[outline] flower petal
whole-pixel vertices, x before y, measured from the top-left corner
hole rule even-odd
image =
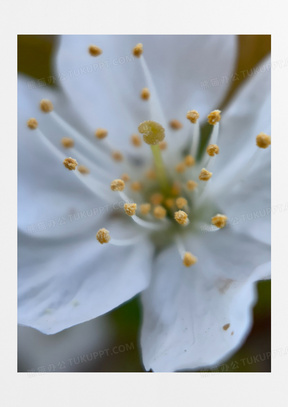
[[[40,239],[19,232],[19,275],[18,279],[19,309],[18,317],[19,323],[35,328],[47,334],[52,334],[72,326],[102,315],[126,301],[147,287],[149,282],[153,247],[145,240],[136,245],[125,247],[116,247],[109,244],[101,246],[96,240],[95,235],[97,231],[90,227],[81,234],[66,239]],[[107,227],[114,238],[121,237],[131,231],[128,223],[114,220],[103,220],[103,224]]]
[[[171,247],[159,255],[154,268],[150,286],[142,295],[144,318],[141,340],[145,369],[156,371],[171,371],[187,369],[196,369],[201,367],[214,365],[226,358],[242,344],[250,329],[252,321],[252,308],[256,300],[255,288],[253,282],[260,277],[260,272],[267,273],[267,268],[258,265],[270,258],[266,246],[247,238],[246,240],[241,235],[229,234],[219,231],[191,240],[191,249],[198,258],[198,262],[189,269],[183,266],[175,247]]]

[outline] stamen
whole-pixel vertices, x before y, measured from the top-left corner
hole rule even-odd
[[[224,228],[226,226],[227,220],[228,219],[227,216],[221,214],[217,214],[217,215],[211,218],[211,220],[212,224],[218,228]]]
[[[151,204],[147,203],[143,204],[141,204],[140,207],[140,212],[142,215],[146,215],[150,212],[151,208]]]
[[[142,190],[142,185],[139,181],[135,181],[131,183],[130,186],[130,187],[133,191],[138,192]]]
[[[61,139],[61,143],[64,148],[70,148],[74,147],[74,140],[71,138],[67,137],[64,137]]]
[[[123,161],[123,157],[124,158],[121,152],[119,151],[116,151],[112,152],[112,157],[114,161],[119,162]]]
[[[198,121],[199,117],[199,113],[195,110],[192,110],[187,112],[186,117],[190,122],[194,124]]]
[[[125,203],[124,206],[125,213],[129,216],[131,216],[135,215],[137,207],[137,204],[135,203]]]
[[[195,264],[197,261],[198,260],[196,256],[195,256],[191,253],[189,252],[185,252],[185,253],[183,257],[183,264],[187,267],[189,267]]]
[[[193,156],[191,155],[187,155],[184,160],[184,162],[187,167],[191,167],[191,166],[195,165],[195,160]]]
[[[260,148],[264,148],[262,149],[268,148],[271,143],[271,138],[270,136],[265,134],[266,133],[261,132],[261,133],[257,135],[256,140],[256,145]]]
[[[167,212],[165,208],[163,206],[159,205],[154,208],[153,213],[155,217],[155,218],[160,219],[164,219],[166,216]]]
[[[176,199],[176,205],[178,208],[179,209],[183,209],[187,204],[188,203],[186,199],[182,197],[180,197]]]
[[[182,128],[183,127],[182,123],[178,120],[176,119],[174,119],[169,122],[170,127],[174,130],[178,130]]]
[[[125,182],[121,179],[116,179],[112,181],[110,186],[112,191],[123,191],[125,187]]]
[[[159,147],[161,151],[162,151],[166,150],[167,146],[167,142],[165,141],[163,141],[159,143]]]
[[[80,173],[84,175],[87,174],[91,173],[90,172],[90,170],[84,165],[79,165],[77,168]]]
[[[27,122],[27,126],[32,130],[36,129],[38,127],[38,123],[36,119],[34,118],[30,118]]]
[[[180,173],[184,173],[186,169],[186,167],[184,163],[182,162],[178,164],[177,164],[175,168],[175,171],[180,174]]]
[[[139,58],[143,53],[143,45],[142,43],[138,43],[133,49],[132,52],[135,57]]]
[[[187,216],[186,212],[180,210],[174,213],[174,219],[181,225],[185,226],[189,223],[188,214]]]
[[[219,122],[220,122],[221,118],[221,111],[219,110],[215,110],[213,111],[207,116],[208,122],[210,125],[214,125]]]
[[[96,238],[100,244],[108,243],[109,242],[111,238],[108,230],[104,228],[103,228],[97,231]]]
[[[192,191],[196,189],[198,185],[198,183],[192,180],[188,180],[186,184],[187,189],[190,191]]]
[[[99,47],[95,45],[90,45],[88,49],[91,56],[96,57],[102,54],[102,49]]]
[[[107,138],[108,132],[106,129],[102,128],[97,128],[99,129],[96,129],[95,133],[95,137],[99,139],[104,139],[106,136]]]
[[[164,198],[162,194],[160,193],[154,193],[150,198],[150,202],[154,205],[160,205],[163,201]]]
[[[139,135],[135,134],[134,133],[131,137],[131,141],[132,145],[134,145],[136,147],[140,147],[142,145],[142,141]]]
[[[52,102],[50,100],[46,99],[42,99],[40,102],[40,108],[42,112],[47,113],[51,112],[53,109],[54,108]]]
[[[74,159],[70,157],[69,158],[65,158],[63,162],[64,166],[69,170],[75,170],[78,164],[76,160],[77,159]]]
[[[140,95],[143,100],[149,100],[150,96],[150,92],[148,88],[143,88]]]
[[[209,144],[206,150],[208,155],[211,156],[215,156],[215,154],[219,154],[219,149],[218,145],[214,144],[210,144],[210,146]]]
[[[200,173],[199,176],[199,180],[204,181],[209,181],[212,176],[212,172],[210,172],[204,168],[203,168]]]
[[[126,173],[122,174],[121,178],[124,182],[128,182],[130,180],[130,176]]]

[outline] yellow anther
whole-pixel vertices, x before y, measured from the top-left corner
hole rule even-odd
[[[176,199],[176,205],[179,209],[183,209],[187,204],[187,200],[185,199],[186,198],[180,197]]]
[[[137,207],[137,204],[135,203],[125,203],[124,205],[124,209],[127,215],[130,216],[131,216],[135,215]]]
[[[176,181],[175,181],[172,186],[171,190],[171,194],[174,196],[178,196],[181,190],[181,185]]]
[[[194,124],[196,123],[199,118],[199,113],[195,110],[190,110],[192,111],[188,111],[186,117],[191,122]]]
[[[192,180],[188,180],[186,184],[187,189],[190,191],[192,191],[196,189],[198,185],[198,183]]]
[[[161,151],[166,150],[167,146],[167,142],[165,141],[163,141],[159,143],[159,147]]]
[[[199,176],[199,180],[204,181],[208,181],[212,176],[212,172],[210,172],[204,168],[203,168],[200,173]]]
[[[30,118],[27,122],[27,126],[31,129],[33,130],[37,128],[38,127],[38,123],[36,119],[34,118]]]
[[[106,129],[102,128],[98,128],[95,132],[95,137],[99,139],[104,139],[106,136],[107,138],[108,132]]]
[[[264,148],[268,148],[271,143],[271,138],[270,136],[265,134],[266,133],[261,132],[261,133],[257,135],[256,139],[256,143],[258,147],[266,149]]]
[[[142,188],[142,184],[138,181],[133,181],[130,185],[130,189],[131,187],[132,191],[139,192]]]
[[[165,137],[165,131],[163,127],[155,121],[150,121],[150,120],[141,123],[138,128],[138,131],[143,135],[144,142],[150,145],[155,145],[161,142]]]
[[[165,206],[169,209],[173,208],[175,202],[173,198],[167,198],[165,201]]]
[[[207,146],[206,152],[207,152],[209,156],[215,156],[215,154],[219,154],[219,149],[218,145],[214,144],[211,144]]]
[[[143,100],[149,100],[150,96],[150,92],[148,88],[144,88],[141,90],[141,94],[140,95]]]
[[[175,168],[175,171],[178,173],[184,173],[186,169],[186,167],[184,163],[182,162],[178,164],[177,164]]]
[[[174,119],[169,122],[170,127],[174,130],[178,130],[182,128],[183,127],[182,123],[178,120],[176,119]]]
[[[150,202],[154,205],[160,205],[162,203],[164,198],[162,194],[160,193],[154,193],[150,198]]]
[[[99,230],[98,231],[96,235],[96,240],[97,238],[98,242],[102,244],[107,243],[109,242],[111,238],[108,230],[104,228],[103,228]]]
[[[191,166],[195,165],[195,160],[193,156],[191,155],[187,155],[184,160],[184,162],[187,167],[191,167]]]
[[[125,187],[125,182],[121,179],[116,179],[112,181],[110,186],[112,191],[123,191]]]
[[[138,58],[142,55],[143,51],[143,45],[142,43],[139,43],[133,48],[132,52],[134,56]]]
[[[159,205],[154,208],[153,213],[154,217],[158,219],[162,219],[166,217],[167,210],[166,212],[166,210],[163,206]]]
[[[184,226],[188,224],[188,217],[187,213],[181,210],[178,211],[174,213],[174,218],[179,224]]]
[[[224,228],[226,225],[228,217],[222,214],[217,214],[217,215],[211,218],[211,220],[212,224],[218,228]]]
[[[51,112],[53,109],[53,105],[51,101],[47,99],[42,99],[40,102],[40,108],[42,112],[47,113]]]
[[[222,328],[222,329],[226,331],[227,330],[229,329],[230,325],[230,323],[225,324]]]
[[[74,140],[71,138],[67,137],[64,137],[61,139],[61,143],[64,148],[70,148],[74,147]]]
[[[156,179],[157,174],[156,173],[154,169],[150,169],[145,173],[147,174],[145,174],[148,179],[152,180]]]
[[[84,175],[87,174],[91,173],[90,172],[90,170],[84,165],[79,165],[77,168],[80,173]]]
[[[195,264],[197,261],[198,260],[196,256],[195,256],[189,252],[185,252],[184,256],[183,257],[183,264],[187,267],[189,267]]]
[[[134,133],[131,137],[131,141],[132,145],[134,145],[136,147],[140,147],[142,143],[142,141],[139,135],[135,134]]]
[[[78,164],[76,160],[77,159],[74,159],[70,157],[69,158],[65,158],[63,162],[64,166],[69,170],[75,170]]]
[[[123,161],[123,157],[122,153],[118,151],[114,151],[113,153],[112,151],[112,157],[115,161],[119,162]]]
[[[102,49],[99,47],[95,45],[90,45],[88,49],[91,56],[96,57],[102,54]]]
[[[125,182],[129,181],[130,180],[130,176],[126,173],[124,173],[123,175],[122,173],[121,179]]]
[[[146,215],[150,212],[151,208],[151,204],[147,203],[143,203],[145,204],[141,204],[140,207],[140,212],[142,215]]]
[[[218,122],[220,122],[221,118],[221,111],[219,110],[215,110],[213,111],[207,116],[208,122],[210,125],[214,125]]]

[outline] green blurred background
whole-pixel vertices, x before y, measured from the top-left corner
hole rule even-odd
[[[127,372],[143,372],[139,342],[139,335],[141,323],[141,311],[138,297],[109,313],[110,322],[113,327],[113,335],[107,342],[107,348],[111,349],[120,344],[128,346],[126,351],[119,351],[111,357],[106,357],[77,365],[73,370],[78,371]],[[271,372],[271,360],[269,352],[271,351],[271,284],[269,280],[258,283],[258,290],[259,300],[254,309],[254,323],[253,328],[242,348],[227,361],[212,371],[239,372]],[[57,36],[51,35],[18,35],[18,71],[52,86],[48,78],[52,75],[51,60],[57,41]],[[238,74],[237,80],[232,81],[230,89],[220,108],[225,107],[238,87],[246,79],[242,72],[251,69],[264,57],[271,52],[271,35],[239,35],[238,39],[239,43],[239,53],[236,74]],[[30,338],[29,343],[20,343],[25,340],[22,334],[18,336],[19,346],[18,363],[18,371],[35,371],[35,359],[30,363],[25,354],[27,350],[37,346],[37,342],[45,342],[46,348],[55,344],[52,340],[35,331],[32,339]],[[56,335],[58,342],[69,340],[69,329]],[[40,355],[38,366],[41,362]]]

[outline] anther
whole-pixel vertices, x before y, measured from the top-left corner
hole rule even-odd
[[[210,125],[214,125],[218,122],[220,122],[221,118],[221,111],[219,110],[215,110],[213,111],[207,116],[208,122]]]
[[[47,113],[51,112],[53,109],[53,105],[51,101],[47,99],[42,99],[40,102],[40,108],[42,112]]]
[[[67,137],[64,137],[61,139],[61,143],[64,148],[70,148],[74,147],[74,140],[71,138]]]
[[[176,205],[178,209],[183,209],[187,204],[187,200],[185,198],[181,197],[180,197],[176,199]]]
[[[167,210],[166,212],[166,210],[163,206],[159,205],[155,207],[153,211],[154,217],[158,219],[162,219],[166,217]]]
[[[174,218],[179,224],[184,226],[188,224],[189,220],[188,219],[188,214],[187,216],[186,212],[180,210],[174,213]]]
[[[99,230],[98,231],[96,235],[96,240],[97,238],[98,242],[102,244],[107,243],[109,242],[111,238],[108,230],[104,228],[103,228]]]
[[[169,209],[173,208],[174,204],[175,203],[173,198],[167,198],[165,201],[165,206]]]
[[[190,191],[192,191],[196,189],[198,185],[198,183],[192,180],[188,180],[186,184],[187,189]]]
[[[118,151],[114,151],[113,153],[112,151],[112,157],[115,161],[119,162],[123,161],[123,157],[122,153]]]
[[[157,177],[155,170],[151,169],[150,169],[148,170],[147,170],[146,174],[145,174],[148,179],[152,180],[156,179],[156,175]]]
[[[145,204],[141,204],[140,207],[140,212],[142,215],[146,215],[150,212],[151,208],[151,204],[147,203],[143,203]]]
[[[124,206],[125,213],[129,216],[131,216],[135,215],[137,207],[137,204],[135,203],[125,203]]]
[[[179,194],[181,190],[181,185],[176,181],[175,181],[172,186],[171,190],[171,194],[174,196],[180,195]]]
[[[271,138],[270,136],[265,134],[266,133],[261,132],[261,133],[257,135],[256,140],[256,145],[261,148],[268,148],[271,143]]]
[[[34,118],[30,118],[27,122],[27,126],[31,129],[33,130],[37,128],[38,127],[38,123],[36,119]]]
[[[186,169],[186,167],[184,163],[182,162],[178,164],[177,164],[175,168],[175,171],[178,173],[184,173]]]
[[[164,198],[162,194],[160,193],[154,193],[150,198],[150,202],[154,205],[160,205],[162,203]]]
[[[195,256],[189,252],[185,252],[183,258],[183,264],[187,267],[189,267],[195,264],[197,261],[198,260],[196,256]]]
[[[145,100],[149,100],[150,96],[150,92],[148,88],[144,88],[141,90],[141,94],[140,94],[142,99]]]
[[[144,142],[150,145],[156,145],[160,143],[165,137],[165,131],[163,127],[158,123],[154,121],[149,120],[141,123],[138,128],[138,131],[143,135]]]
[[[134,133],[131,137],[131,141],[132,145],[134,145],[136,147],[140,147],[142,143],[142,141],[139,135],[135,134]]]
[[[218,228],[224,228],[226,226],[227,220],[228,219],[227,216],[221,214],[217,214],[217,215],[211,218],[211,220],[212,224]]]
[[[192,110],[187,112],[186,117],[191,123],[195,124],[199,118],[199,114],[196,110]]]
[[[191,155],[187,155],[184,160],[184,162],[187,167],[191,167],[191,166],[195,165],[195,160],[193,156]]]
[[[142,189],[142,185],[139,181],[135,181],[131,183],[130,186],[130,187],[133,191],[138,192]]]
[[[110,186],[112,191],[123,191],[125,187],[125,182],[121,179],[116,179],[112,181]]]
[[[63,162],[64,166],[69,170],[75,170],[78,164],[76,160],[77,159],[74,159],[70,157],[69,158],[65,158]]]
[[[142,43],[139,43],[133,48],[132,52],[134,56],[138,58],[142,55],[143,51],[143,45]]]
[[[91,56],[96,57],[102,54],[102,49],[99,47],[95,45],[90,45],[88,49]]]
[[[218,145],[214,144],[210,144],[209,146],[208,144],[206,151],[209,156],[215,156],[215,154],[219,154],[219,149]]]
[[[179,120],[175,119],[173,121],[172,119],[169,123],[170,127],[174,130],[178,130],[182,128],[183,126],[181,122]]]
[[[77,168],[80,173],[84,175],[87,174],[91,173],[90,172],[90,170],[84,165],[79,165]]]
[[[212,176],[212,172],[210,172],[204,168],[203,168],[200,173],[199,176],[199,180],[204,181],[209,181]]]
[[[129,181],[130,180],[130,176],[126,173],[124,173],[123,175],[122,173],[121,179],[125,182]]]
[[[106,129],[102,128],[98,128],[95,132],[95,137],[99,139],[103,139],[108,135],[108,131]]]
[[[159,143],[159,147],[161,151],[166,150],[167,146],[167,142],[165,141],[163,141]]]

